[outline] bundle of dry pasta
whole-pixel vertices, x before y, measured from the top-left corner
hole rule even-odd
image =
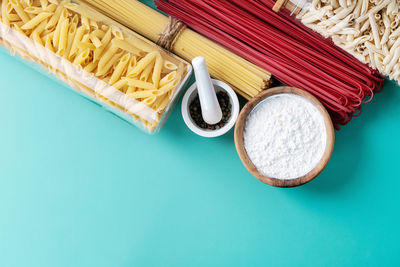
[[[331,37],[334,43],[348,52],[364,63],[377,70],[382,74],[400,82],[400,29],[399,25],[400,21],[400,2],[395,0],[351,0],[343,1],[331,0],[327,1],[319,0],[313,0],[310,4],[305,7],[298,17],[300,18],[303,24],[326,37]]]
[[[136,122],[149,132],[156,132],[161,126],[184,84],[190,75],[191,69],[190,65],[184,61],[164,51],[140,36],[99,14],[79,5],[69,1],[47,0],[1,0],[1,7],[0,40],[12,53],[16,53],[23,58],[37,62],[55,74],[63,81],[86,96],[103,103],[105,107],[121,117],[131,122]]]
[[[189,29],[184,29],[175,41],[172,51],[176,54],[189,61],[198,56],[205,56],[209,70],[212,76],[229,84],[240,94],[244,97],[248,99],[252,98],[264,89],[268,88],[271,83],[271,76],[268,72],[264,70],[197,33]],[[168,18],[160,13],[143,4],[136,0],[78,0],[79,3],[86,3],[130,28],[153,41],[156,42],[161,34],[168,25]]]

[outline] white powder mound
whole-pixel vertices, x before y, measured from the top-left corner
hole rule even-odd
[[[292,94],[280,94],[269,97],[258,104],[249,115],[246,121],[244,133],[244,143],[248,156],[256,167],[262,174],[272,178],[285,179],[294,179],[305,175],[311,171],[320,161],[325,151],[327,135],[323,117],[319,110],[309,101],[302,97]]]

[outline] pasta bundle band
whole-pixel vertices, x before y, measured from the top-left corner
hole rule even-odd
[[[68,1],[48,0],[34,1],[12,0],[0,0],[1,5],[0,20],[0,38],[5,46],[22,57],[39,63],[56,74],[73,88],[82,92],[98,101],[105,103],[119,115],[132,121],[139,121],[144,128],[151,132],[158,129],[171,102],[177,99],[178,93],[177,89],[188,77],[190,70],[190,64],[164,51],[140,36],[104,17],[80,5]]]

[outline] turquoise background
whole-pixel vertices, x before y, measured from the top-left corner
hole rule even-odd
[[[400,217],[399,212],[400,88],[393,82],[386,81],[384,92],[376,95],[372,102],[364,105],[363,114],[336,133],[336,145],[330,164],[318,178],[304,186],[290,189],[274,188],[263,184],[251,176],[242,165],[235,151],[232,132],[220,138],[206,139],[195,135],[187,129],[181,117],[180,108],[176,108],[160,133],[154,136],[147,135],[36,71],[7,54],[0,53],[0,195],[0,267],[21,266],[233,266],[399,266]]]

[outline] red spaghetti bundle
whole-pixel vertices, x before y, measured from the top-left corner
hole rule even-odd
[[[188,26],[210,38],[250,61],[270,72],[280,81],[287,85],[303,89],[313,94],[327,107],[336,126],[348,123],[352,117],[357,116],[361,113],[361,103],[371,101],[374,92],[381,88],[383,79],[379,74],[331,43],[298,23],[285,12],[277,14],[271,10],[274,0],[155,0],[157,7],[161,10],[185,22]]]

